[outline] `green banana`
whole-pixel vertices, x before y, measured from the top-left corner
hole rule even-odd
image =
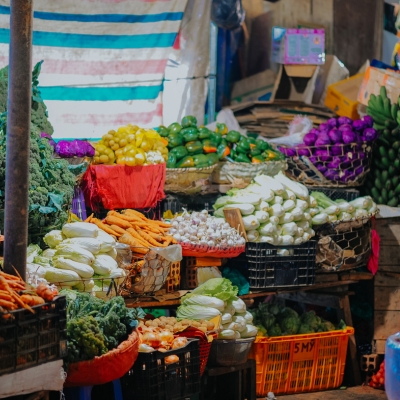
[[[391,104],[390,99],[386,98],[385,98],[383,102],[384,106],[384,113],[386,117],[392,118],[391,113]]]
[[[396,120],[397,118],[398,109],[400,108],[398,106],[395,102],[393,105],[392,103],[391,110],[391,115],[393,120]]]
[[[380,89],[380,96],[384,99],[388,98],[387,97],[387,91],[385,86],[381,86]]]

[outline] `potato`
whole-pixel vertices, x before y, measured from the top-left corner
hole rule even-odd
[[[207,323],[207,329],[211,331],[212,330],[213,330],[215,326],[213,322],[209,321]]]
[[[170,330],[168,331],[173,332],[173,326],[168,324],[166,326],[165,324],[165,329]]]
[[[147,320],[145,323],[145,326],[149,327],[152,326],[152,321],[151,320]]]
[[[205,333],[207,332],[207,328],[204,326],[200,326],[198,329]]]
[[[193,321],[192,324],[194,327],[199,327],[200,325],[201,324],[197,321]]]

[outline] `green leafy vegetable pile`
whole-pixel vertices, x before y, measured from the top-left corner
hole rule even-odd
[[[85,360],[89,360],[102,355],[115,348],[122,342],[126,340],[132,329],[136,328],[138,324],[137,318],[145,317],[143,311],[139,308],[127,308],[122,297],[118,296],[106,301],[96,297],[88,293],[82,293],[65,289],[60,292],[61,295],[66,295],[67,301],[67,330],[68,354],[65,360],[67,364],[74,363]]]
[[[41,97],[38,87],[38,78],[41,67],[41,62],[34,67],[32,78],[32,101],[30,143],[29,186],[29,210],[28,233],[30,242],[39,243],[41,237],[50,230],[60,228],[66,221],[68,216],[67,210],[73,196],[75,181],[75,176],[68,169],[68,162],[53,157],[53,149],[48,140],[41,137],[41,132],[53,134],[53,128],[48,120],[47,109]],[[0,210],[4,210],[5,194],[6,135],[8,79],[8,66],[0,70],[0,118]],[[0,229],[3,230],[3,221],[0,221]]]
[[[314,311],[307,312],[299,316],[297,312],[289,307],[281,307],[276,304],[264,303],[260,303],[258,309],[249,310],[253,316],[253,323],[258,327],[258,336],[263,336],[267,337],[314,333],[321,332],[325,332],[344,329],[346,326],[342,319],[337,326],[317,316]]]

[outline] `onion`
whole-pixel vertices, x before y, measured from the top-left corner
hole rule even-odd
[[[174,340],[174,336],[173,335],[170,331],[166,330],[162,330],[159,335],[160,339],[162,342],[166,342],[170,343]]]
[[[161,343],[161,339],[159,334],[154,333],[150,332],[145,332],[142,337],[142,343],[154,348],[155,348],[159,347]]]

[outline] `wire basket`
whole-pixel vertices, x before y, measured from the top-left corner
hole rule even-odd
[[[150,249],[144,256],[133,256],[132,263],[128,268],[127,266],[128,275],[122,284],[120,290],[120,294],[125,297],[137,297],[142,295],[151,294],[161,289],[165,283],[169,275],[171,262],[156,253],[154,250]]]
[[[352,229],[346,232],[338,232],[334,234],[329,233],[323,236],[320,234],[317,246],[317,253],[316,258],[317,262],[317,266],[326,271],[340,271],[358,268],[367,264],[371,253],[371,224],[369,223],[358,229]]]
[[[287,157],[288,169],[284,172],[292,179],[306,185],[328,187],[345,187],[360,186],[363,184],[371,165],[373,148],[371,143],[354,143],[350,144],[327,145],[318,147],[312,146],[300,146],[296,148],[278,147]]]

